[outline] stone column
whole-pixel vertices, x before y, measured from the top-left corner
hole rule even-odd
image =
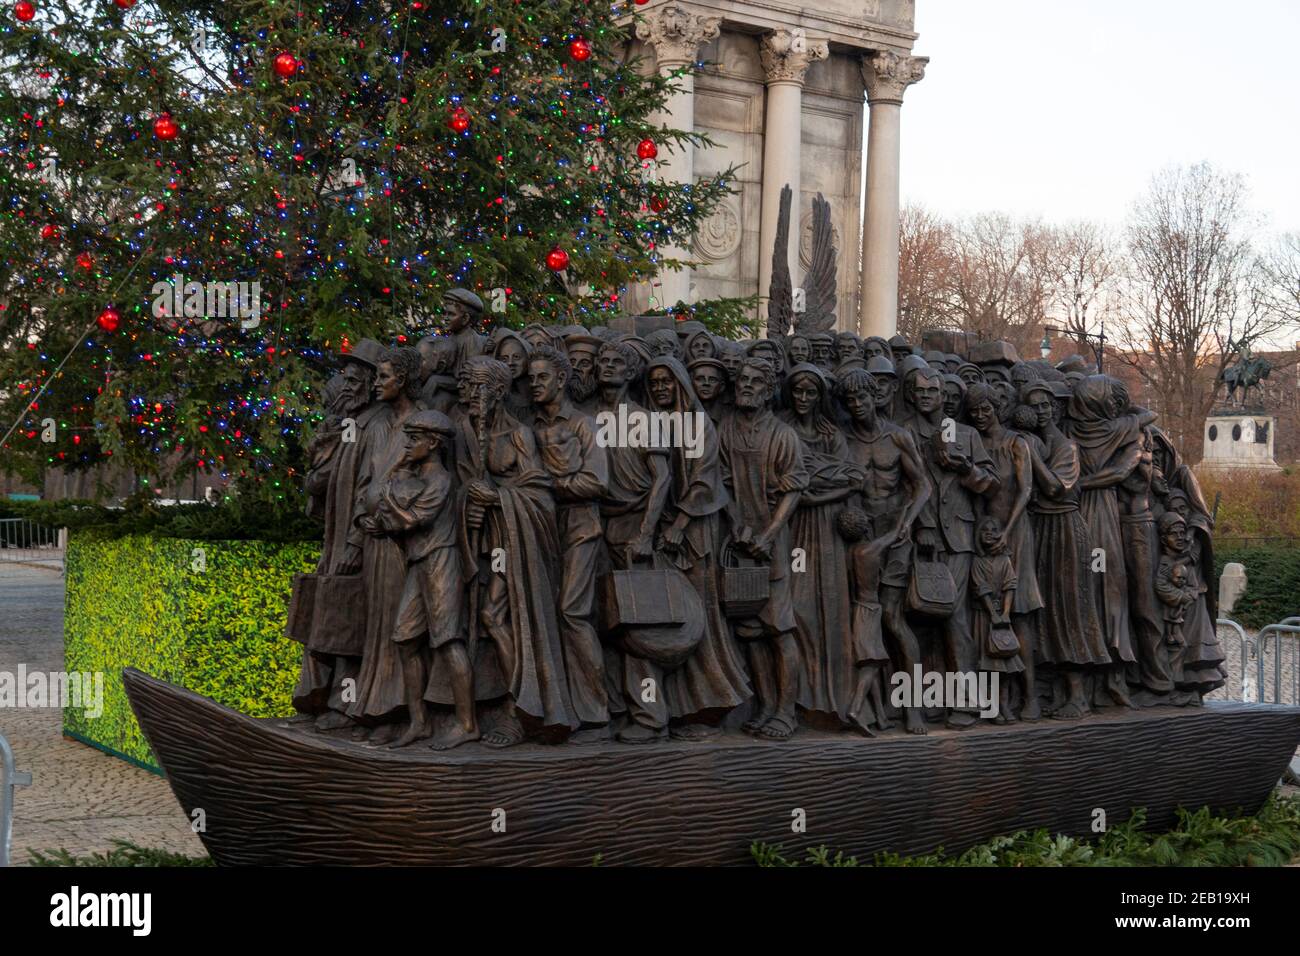
[[[637,37],[654,48],[658,72],[666,76],[681,71],[675,81],[676,91],[670,95],[663,112],[654,119],[660,126],[694,132],[694,66],[700,45],[718,37],[722,18],[695,14],[679,4],[668,4],[651,9],[637,25]],[[674,145],[660,143],[658,172],[660,180],[693,185],[693,149],[690,144]],[[650,290],[657,308],[671,307],[679,301],[689,301],[690,268],[663,270]],[[684,261],[690,256],[686,249],[674,245],[660,249],[662,257]]]
[[[792,192],[788,257],[792,285],[800,284],[797,253],[800,240],[802,89],[807,68],[814,61],[828,58],[827,41],[808,39],[802,32],[782,29],[766,34],[760,43],[760,56],[766,79],[766,104],[761,195],[759,266],[759,295],[766,302],[771,283],[773,247],[776,236],[782,187],[789,183]],[[765,320],[766,307],[759,311]]]
[[[897,332],[899,232],[899,183],[901,107],[905,88],[923,78],[928,58],[904,56],[888,51],[878,51],[863,58],[861,65],[870,112],[867,150],[866,191],[862,236],[863,248],[860,285],[859,334],[889,337]]]

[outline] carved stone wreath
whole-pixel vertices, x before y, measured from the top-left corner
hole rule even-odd
[[[739,247],[741,238],[740,210],[731,198],[721,201],[710,216],[701,224],[694,237],[694,248],[699,255],[709,261],[718,261],[733,256]]]

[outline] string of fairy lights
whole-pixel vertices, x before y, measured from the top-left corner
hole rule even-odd
[[[59,98],[37,104],[46,112],[62,109],[96,82],[152,89],[153,113],[134,112],[120,129],[103,131],[82,123],[79,142],[46,116],[9,124],[2,154],[33,161],[48,146],[147,165],[157,192],[138,186],[136,211],[96,229],[77,219],[54,183],[29,202],[46,207],[40,234],[56,276],[82,300],[107,292],[92,321],[61,357],[35,343],[41,365],[15,389],[27,401],[1,442],[39,439],[30,423],[55,384],[83,390],[68,403],[59,430],[88,431],[103,439],[49,451],[48,464],[92,463],[112,453],[109,431],[119,431],[123,444],[199,469],[268,483],[282,495],[294,479],[285,448],[302,444],[319,416],[317,390],[331,353],[370,333],[401,342],[410,329],[402,309],[451,284],[505,289],[513,322],[542,317],[594,324],[616,310],[626,285],[652,276],[671,230],[667,184],[646,185],[639,173],[659,152],[645,122],[619,115],[608,97],[631,79],[610,53],[616,7],[594,3],[564,27],[513,5],[431,23],[426,3],[400,4],[348,21],[363,5],[267,6],[277,13],[255,29],[226,22],[224,78],[199,59],[181,70],[161,55],[147,82],[131,72],[153,31],[163,26],[174,39],[189,29],[131,0],[103,0],[125,16],[102,41],[84,24],[45,24],[83,44],[77,63],[46,54]],[[282,275],[265,308],[273,320],[247,330],[182,312],[155,316],[126,285],[141,271],[143,283]],[[549,281],[534,280],[521,301],[517,280],[530,266],[521,256],[536,249],[530,268],[563,277],[594,261],[617,268],[589,277],[594,294],[577,300]],[[43,29],[39,4],[19,0],[3,33]],[[342,154],[359,161],[372,175],[329,192]],[[68,315],[69,304],[28,294],[26,309]],[[231,111],[245,119],[242,130],[222,131],[220,116]],[[422,115],[443,110],[441,139]],[[72,255],[78,280],[63,282],[69,267],[55,253]],[[30,210],[9,208],[0,217],[30,221]],[[188,283],[170,301],[189,300]],[[76,83],[61,73],[84,69]]]

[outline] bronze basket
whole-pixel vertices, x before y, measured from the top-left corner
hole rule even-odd
[[[741,564],[742,558],[737,554],[734,544],[730,542],[723,548],[721,564],[721,587],[720,602],[725,616],[733,618],[752,617],[759,613],[767,602],[770,593],[769,568],[764,564],[756,563],[747,565]]]

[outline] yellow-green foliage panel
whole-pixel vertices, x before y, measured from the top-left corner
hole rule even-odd
[[[146,763],[156,764],[132,713],[121,682],[121,670],[128,665],[200,693],[228,706],[256,716],[281,716],[291,712],[290,696],[297,676],[302,647],[282,636],[292,574],[313,569],[320,549],[312,543],[281,544],[256,541],[205,541],[132,536],[110,539],[87,533],[73,533],[68,546],[65,627],[65,668],[104,673],[105,698],[102,716],[90,719],[81,711],[65,708],[64,729]]]

